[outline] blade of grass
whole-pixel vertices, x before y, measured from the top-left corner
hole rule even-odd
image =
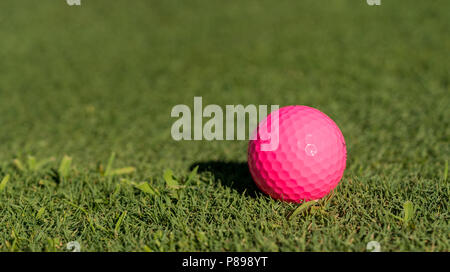
[[[121,175],[130,174],[136,171],[136,168],[132,167],[127,167],[118,169],[110,170],[108,175],[114,176],[117,175]]]
[[[115,199],[119,193],[121,188],[120,184],[116,184],[115,188],[113,192],[114,193],[112,193],[110,198],[113,199]]]
[[[124,211],[121,215],[116,223],[114,230],[114,233],[117,238],[118,234],[118,233],[120,229],[120,227],[124,219],[127,214],[127,211]]]
[[[39,219],[37,220],[41,219],[46,209],[44,208],[46,207],[41,207],[38,211],[36,215],[36,219]]]
[[[104,174],[104,176],[108,176],[111,175],[112,167],[113,164],[115,159],[115,152],[112,152],[108,161]]]
[[[180,188],[179,184],[178,183],[173,177],[173,171],[169,169],[168,169],[164,172],[163,176],[167,186],[168,187],[172,189],[176,189]]]
[[[404,211],[404,215],[403,222],[404,224],[408,224],[410,220],[412,220],[414,216],[414,206],[412,202],[410,201],[406,201],[403,206]]]
[[[22,163],[19,159],[14,159],[13,162],[13,164],[19,171],[24,172],[26,171],[26,169]]]
[[[296,216],[302,212],[305,211],[312,206],[317,204],[317,201],[309,201],[304,203],[303,203],[300,205],[288,216],[288,220]]]
[[[71,157],[65,155],[62,160],[59,168],[58,171],[59,174],[62,179],[66,179],[68,176],[70,172],[71,167],[72,159]]]
[[[443,178],[444,182],[447,181],[448,173],[448,160],[446,160],[445,165]]]
[[[397,216],[390,212],[387,213],[392,216],[394,218],[398,220],[403,222],[404,218]]]
[[[28,169],[31,171],[35,171],[37,168],[37,162],[35,157],[33,156],[28,156],[28,160],[27,161],[28,165]]]
[[[0,192],[1,192],[5,189],[8,182],[10,178],[10,175],[6,175],[2,180],[0,183]]]
[[[13,243],[10,250],[11,252],[15,252],[17,247],[17,239],[15,239],[14,238]]]
[[[325,209],[326,209],[330,206],[331,202],[331,201],[335,195],[336,194],[336,190],[335,189],[331,191],[331,192],[325,199],[322,203],[322,207]]]
[[[199,166],[198,165],[196,166],[195,167],[188,176],[187,180],[186,181],[187,184],[189,184],[194,178],[197,174]]]
[[[149,246],[145,245],[144,245],[142,249],[143,252],[152,252],[152,251]]]
[[[159,192],[155,189],[150,186],[147,182],[142,182],[134,187],[145,193],[156,196],[157,195],[159,195]]]

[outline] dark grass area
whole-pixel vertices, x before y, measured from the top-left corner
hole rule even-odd
[[[0,178],[11,177],[0,195],[0,251],[65,251],[67,241],[80,241],[83,251],[358,251],[365,251],[368,241],[377,240],[384,251],[449,251],[449,185],[447,177],[450,132],[449,115],[449,1],[383,1],[380,7],[370,7],[363,1],[234,1],[82,1],[81,7],[69,7],[62,1],[0,1]],[[193,96],[202,96],[204,104],[306,105],[318,108],[334,119],[343,132],[348,148],[347,169],[333,199],[302,214],[288,218],[295,205],[275,201],[260,193],[252,181],[246,165],[247,141],[173,141],[170,135],[172,107],[178,104],[193,106]],[[102,173],[112,152],[116,153],[114,168],[133,166],[137,170],[131,174],[106,177]],[[28,156],[35,156],[38,162],[53,157],[47,164],[20,172],[13,162],[15,158],[26,164]],[[172,169],[176,179],[183,187],[175,190],[167,188],[163,175],[165,169]],[[67,177],[55,177],[64,154],[73,157]],[[155,195],[134,188],[132,181],[148,183],[160,193]],[[415,209],[414,217],[405,224],[403,204],[411,200]],[[197,164],[199,173],[187,178]]]

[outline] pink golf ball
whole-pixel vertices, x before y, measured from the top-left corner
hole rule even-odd
[[[342,133],[333,120],[319,110],[305,106],[286,106],[269,114],[259,125],[253,136],[253,140],[250,140],[248,150],[248,163],[251,174],[258,187],[264,192],[274,198],[290,202],[300,202],[320,199],[326,195],[335,188],[341,179],[346,166],[346,145]],[[263,144],[267,144],[272,141],[278,144],[270,150],[262,148]],[[278,134],[271,130],[271,126],[278,124]],[[278,118],[274,115],[278,113]],[[278,137],[275,141],[273,137]]]

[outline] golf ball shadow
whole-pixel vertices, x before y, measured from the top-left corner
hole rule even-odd
[[[201,162],[194,163],[190,166],[190,170],[191,170],[198,166],[198,174],[204,174],[209,173],[213,178],[216,183],[220,183],[224,186],[228,187],[236,191],[240,194],[244,194],[252,197],[256,197],[257,195],[262,193],[258,188],[254,182],[250,173],[247,162],[223,161],[205,161]]]

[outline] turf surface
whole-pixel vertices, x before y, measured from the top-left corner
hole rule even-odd
[[[20,1],[0,1],[0,182],[0,251],[66,251],[67,242],[78,241],[84,251],[365,251],[368,241],[379,241],[382,251],[449,251],[448,162],[450,132],[449,115],[449,1],[382,1],[382,6],[370,7],[363,1],[176,1],[84,1],[80,7],[69,7],[63,0]],[[274,201],[257,190],[246,169],[246,141],[173,141],[170,135],[172,107],[179,104],[193,105],[193,96],[203,96],[203,104],[308,105],[318,108],[334,119],[344,133],[348,150],[347,170],[333,197],[301,211],[295,205]]]

